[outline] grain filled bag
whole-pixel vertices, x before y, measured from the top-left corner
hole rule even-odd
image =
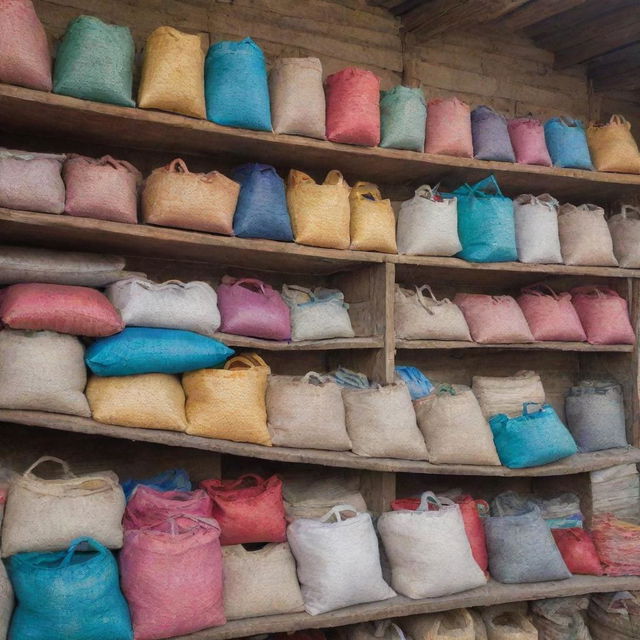
[[[98,422],[117,426],[186,431],[185,395],[179,380],[176,376],[160,373],[112,377],[91,376],[87,384],[86,395],[93,419]]]
[[[140,172],[131,164],[123,160],[117,160],[108,155],[97,159],[72,154],[67,157],[62,173],[66,188],[65,211],[68,215],[135,224],[137,219],[138,188],[142,180]]]
[[[395,234],[396,221],[394,212],[389,199],[382,199],[381,193],[376,185],[364,182],[357,182],[352,188],[349,196],[350,206],[350,229],[351,243],[350,247],[352,250],[377,251],[385,253],[397,253]]]
[[[57,50],[53,78],[53,93],[94,101],[130,107],[136,106],[132,96],[133,75],[135,47],[129,27],[108,24],[93,16],[80,15],[69,23]]]
[[[511,417],[515,417],[521,414],[523,403],[532,402],[541,404],[545,402],[545,392],[539,375],[532,371],[522,370],[511,376],[472,376],[472,390],[479,402],[485,417],[489,418],[496,414],[503,413]]]
[[[479,639],[475,631],[475,624],[471,614],[467,609],[455,609],[443,612],[403,617],[399,621],[408,636],[414,640],[474,640]]]
[[[616,593],[595,594],[591,595],[588,607],[588,614],[587,621],[592,640],[634,640],[640,630],[640,595],[636,592],[614,592]]]
[[[397,595],[383,580],[377,536],[369,513],[358,513],[352,505],[338,505],[330,510],[319,520],[299,518],[288,526],[287,537],[297,564],[297,572],[307,613],[315,615],[357,604],[389,599]]]
[[[168,491],[192,491],[192,485],[188,471],[184,469],[177,468],[167,470],[159,473],[153,476],[141,479],[130,478],[120,481],[127,500],[129,500],[138,486],[146,486],[163,492]]]
[[[305,609],[297,577],[295,560],[287,543],[272,543],[256,550],[247,550],[242,544],[223,547],[224,585],[224,610],[228,620],[301,612]]]
[[[557,117],[547,120],[544,126],[545,141],[554,166],[564,168],[574,168],[586,170],[593,170],[584,125],[580,120],[564,117]]]
[[[640,207],[636,207],[629,205],[622,205],[620,212],[610,217],[608,221],[609,230],[612,238],[614,253],[618,261],[620,267],[627,268],[640,268]]]
[[[585,575],[603,575],[603,570],[593,541],[589,532],[582,528],[559,528],[557,529],[552,529],[552,535],[567,567],[572,574]]]
[[[83,393],[86,383],[86,370],[84,364],[84,348],[78,337],[45,331],[35,332],[5,329],[0,332],[0,407],[5,409],[43,411],[90,417],[90,408]]]
[[[187,34],[168,26],[160,26],[152,32],[145,43],[140,84],[138,92],[138,104],[139,108],[156,109],[202,119],[206,118],[204,88],[204,54],[200,35]]]
[[[408,289],[395,284],[395,322],[396,336],[401,339],[410,340],[455,340],[470,341],[471,339],[468,326],[461,309],[447,298],[438,300],[433,293],[429,285],[415,286],[415,290]],[[425,290],[429,293],[429,298],[424,295]]]
[[[14,607],[14,596],[12,586],[6,571],[4,564],[0,563],[0,640],[7,640],[7,633],[11,617]]]
[[[527,616],[522,612],[514,610],[496,608],[496,609],[488,608],[482,611],[482,615],[486,629],[488,640],[538,640],[539,636],[538,631]],[[539,637],[543,640],[542,636]]]
[[[434,392],[414,403],[418,425],[425,439],[429,461],[435,464],[454,464],[499,465],[500,461],[493,442],[492,433],[477,400],[469,387],[462,385],[439,385]]]
[[[330,171],[322,184],[318,184],[309,176],[301,171],[290,170],[287,180],[287,200],[295,241],[300,244],[337,249],[348,249],[350,244],[350,216],[349,187],[339,171]]]
[[[471,113],[471,121],[474,155],[475,159],[515,163],[515,156],[508,130],[506,118],[488,106],[483,105],[475,108]]]
[[[115,473],[107,471],[76,476],[65,461],[48,456],[40,458],[21,475],[16,475],[9,487],[2,531],[2,558],[24,551],[49,551],[64,548],[79,536],[90,536],[110,548],[121,548],[123,539],[121,522],[125,506],[125,498]],[[58,479],[44,479],[35,475],[34,470],[44,462],[54,462],[62,467],[62,477]]]
[[[345,628],[347,640],[407,640],[403,630],[396,624],[389,619],[385,620],[379,620],[357,624]]]
[[[351,442],[347,433],[345,415],[340,386],[327,377],[314,372],[310,372],[301,378],[293,376],[270,376],[267,389],[266,400],[269,431],[273,445],[298,448],[346,451],[351,449]]]
[[[378,520],[377,525],[391,568],[391,585],[399,594],[415,599],[445,596],[484,585],[487,580],[483,572],[474,560],[466,534],[459,506],[447,498],[437,497],[429,491],[422,494],[420,506],[415,510],[400,510],[383,513]],[[429,499],[436,504],[438,510],[428,510]]]
[[[61,173],[65,155],[36,153],[0,148],[0,206],[11,209],[58,214],[64,212],[65,188]]]
[[[586,611],[589,605],[590,595],[552,598],[531,602],[531,620],[538,631],[538,640],[593,640],[586,622]]]
[[[31,0],[15,0],[10,2],[4,2],[0,8],[0,82],[45,91],[52,91],[52,79],[51,74],[52,62],[45,30],[36,13]],[[4,637],[0,632],[0,637]]]
[[[384,386],[379,385],[365,389],[345,388],[342,393],[346,414],[347,431],[352,442],[352,451],[357,455],[368,457],[384,457],[417,460],[427,460],[427,451],[424,439],[418,427],[408,388],[402,381]]]
[[[200,281],[184,283],[178,280],[171,280],[161,283],[155,283],[145,278],[131,277],[116,282],[107,287],[105,293],[120,314],[124,323],[129,326],[175,329],[179,329],[207,335],[211,335],[217,331],[221,321],[217,303],[216,291],[207,283]]]
[[[426,127],[425,152],[431,154],[445,155],[472,158],[473,154],[473,147],[470,112],[469,105],[454,97],[445,99],[433,99],[428,102]]]
[[[229,235],[233,234],[233,218],[241,185],[216,171],[205,174],[190,173],[183,159],[175,159],[169,165],[155,170],[146,180],[142,196],[142,214],[145,223]]]
[[[563,260],[561,251],[558,224],[558,201],[549,194],[543,194],[537,197],[530,194],[524,194],[517,197],[514,201],[514,208],[516,239],[519,261],[525,263],[561,264]]]
[[[558,217],[559,234],[563,260],[566,265],[597,266],[619,266],[614,254],[612,238],[605,217],[604,209],[594,204],[584,204],[577,206],[567,203],[560,206]]]
[[[221,625],[226,622],[223,600],[223,564],[219,539],[220,527],[213,519],[179,514],[155,525],[127,531],[123,548],[119,556],[122,589],[130,607],[133,627],[136,640],[155,640],[194,633],[200,630]]]
[[[615,172],[636,174],[640,173],[640,151],[631,131],[631,124],[622,116],[614,113],[608,123],[601,124],[591,123],[587,129],[587,140],[592,160],[596,170],[608,172]]]
[[[411,399],[415,401],[428,395],[433,391],[435,387],[431,382],[418,368],[409,366],[395,366],[394,368],[396,381],[403,381],[407,386],[411,395]]]
[[[325,99],[322,76],[322,62],[317,57],[276,58],[269,73],[269,83],[273,129],[275,133],[292,134],[321,139],[325,139]]]
[[[266,478],[253,474],[245,474],[234,480],[226,480],[212,479],[201,482],[201,487],[206,490],[212,501],[212,514],[221,527],[221,545],[234,545],[261,542],[285,542],[287,538],[285,514],[282,493],[282,480],[276,475]]]
[[[427,111],[424,93],[421,88],[412,88],[399,85],[389,90],[382,91],[380,99],[381,133],[380,147],[408,150],[423,152],[425,141],[425,132]]]
[[[380,110],[379,105],[380,79],[370,71],[354,67],[348,67],[327,77],[325,81],[326,105],[326,136],[328,141],[374,147],[380,143]]]
[[[512,145],[514,150],[517,163],[524,164],[548,166],[552,166],[552,161],[546,146],[544,129],[541,121],[531,117],[523,117],[509,120],[508,125],[508,129]]]

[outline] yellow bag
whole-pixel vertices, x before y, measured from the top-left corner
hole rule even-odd
[[[333,170],[328,173],[322,185],[318,184],[309,176],[301,171],[290,170],[287,182],[287,201],[296,243],[326,248],[348,249],[350,242],[350,220],[349,187],[339,171]]]
[[[173,375],[158,373],[118,377],[109,377],[91,376],[86,387],[86,395],[95,421],[103,423],[129,427],[163,429],[177,431],[185,431],[187,427],[185,411],[185,395],[178,377]]]
[[[186,396],[187,433],[192,435],[272,446],[272,442],[267,428],[266,391],[270,367],[256,354],[250,353],[229,359],[223,369],[206,369],[185,373],[182,380]]]
[[[380,191],[376,185],[364,182],[357,182],[350,192],[350,221],[351,249],[366,251],[377,251],[387,253],[397,253],[396,236],[396,224],[395,215],[389,199],[382,200]]]
[[[146,41],[141,78],[138,94],[138,106],[142,108],[155,109],[171,112],[202,119],[206,118],[204,86],[204,56],[200,36],[183,33],[171,27],[163,26],[153,31]]]
[[[154,170],[146,180],[142,196],[142,211],[144,222],[164,226],[229,235],[233,234],[233,219],[240,188],[239,184],[216,171],[205,174],[190,173],[183,159],[175,159],[167,166]]]
[[[611,116],[609,122],[603,125],[591,123],[587,130],[587,139],[593,164],[596,170],[601,171],[640,174],[640,152],[631,132],[631,125],[623,116],[615,114]]]

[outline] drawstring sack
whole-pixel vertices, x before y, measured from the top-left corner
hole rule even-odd
[[[513,148],[515,153],[517,163],[522,164],[550,166],[552,163],[546,146],[544,129],[541,121],[530,117],[510,119],[508,125],[508,130]]]
[[[400,85],[386,91],[382,91],[380,95],[381,136],[380,147],[408,150],[423,152],[425,143],[426,107],[423,89],[417,88],[411,88]]]
[[[418,368],[409,366],[395,366],[395,375],[396,381],[403,381],[408,387],[412,400],[414,401],[429,395],[435,388],[431,382]]]
[[[508,131],[506,118],[488,106],[483,105],[475,108],[471,113],[471,121],[473,141],[474,157],[481,160],[508,162],[515,163],[515,156]]]
[[[517,197],[514,201],[514,206],[516,241],[519,261],[525,263],[554,264],[562,264],[562,258],[558,226],[558,201],[550,195],[546,193],[536,197],[530,194],[524,194]]]
[[[239,41],[224,41],[216,43],[209,48],[205,62],[205,86],[207,117],[212,122],[222,125],[261,131],[271,131],[271,122],[270,101],[265,58],[261,48],[249,37]]]
[[[609,218],[608,223],[609,230],[612,238],[614,253],[619,263],[619,266],[625,268],[640,268],[640,207],[628,205],[622,205],[620,213],[614,215]]]
[[[598,171],[640,174],[640,151],[631,131],[631,124],[622,116],[614,113],[608,123],[601,124],[591,123],[587,129],[587,140],[594,166]]]
[[[351,245],[351,250],[376,251],[387,253],[397,253],[395,234],[396,221],[394,212],[389,199],[382,199],[381,193],[376,185],[364,182],[357,182],[351,190],[349,195],[350,207],[350,227]]]
[[[516,417],[521,414],[523,403],[530,402],[541,404],[545,403],[545,392],[539,375],[532,371],[518,371],[514,376],[501,377],[483,376],[472,376],[472,391],[477,398],[485,417],[489,418],[497,414],[503,413],[511,417]]]
[[[137,487],[141,485],[155,489],[158,491],[192,491],[192,485],[188,472],[184,469],[177,468],[164,471],[150,477],[142,479],[128,479],[121,482],[126,499],[129,500]]]
[[[545,124],[544,128],[546,145],[550,154],[554,166],[564,168],[572,168],[588,170],[593,170],[584,125],[580,120],[564,117],[550,118]]]
[[[454,97],[445,99],[433,99],[428,102],[426,128],[425,153],[469,158],[473,157],[473,147],[470,111],[469,105]]]

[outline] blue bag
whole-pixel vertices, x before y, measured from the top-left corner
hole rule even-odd
[[[334,382],[344,388],[366,389],[371,387],[370,383],[366,375],[361,373],[358,373],[341,366],[328,374]]]
[[[513,201],[502,194],[495,177],[492,175],[474,185],[463,185],[450,194],[443,194],[443,197],[457,197],[458,231],[463,250],[456,256],[472,262],[499,262],[514,261],[518,260],[515,235],[515,223]]]
[[[11,622],[9,636],[10,640],[133,640],[133,633],[128,606],[120,589],[118,567],[115,559],[111,552],[92,538],[78,538],[73,541],[67,550],[47,553],[32,552],[15,554],[7,560],[7,568],[14,590],[17,602]],[[89,546],[90,551],[77,551],[78,546],[83,543]]]
[[[471,113],[471,119],[474,155],[475,159],[515,163],[515,155],[508,130],[506,118],[489,107],[483,105],[475,108]]]
[[[523,403],[523,412],[521,416],[510,418],[504,414],[493,416],[489,421],[497,451],[503,465],[512,468],[523,468],[547,464],[577,453],[577,446],[572,436],[550,405],[544,404],[536,412],[529,412],[529,407],[533,405],[540,407],[538,403]]]
[[[209,48],[205,63],[205,94],[208,119],[220,125],[266,131],[271,131],[270,99],[264,54],[258,45],[250,38],[246,38],[239,42],[231,41],[218,42]]]
[[[565,168],[574,168],[588,170],[593,170],[589,149],[583,124],[580,120],[563,117],[550,118],[545,124],[544,128],[546,145],[551,157],[554,166]]]
[[[233,350],[217,340],[190,331],[141,327],[127,327],[121,332],[109,337],[96,340],[86,351],[85,360],[87,365],[94,374],[101,376],[121,376],[151,373],[163,373],[176,374],[206,368],[213,368],[221,364],[234,354]]]
[[[423,90],[419,88],[411,88],[399,85],[389,90],[381,92],[380,106],[381,126],[381,138],[380,147],[411,150],[423,152],[425,140],[427,112]]]
[[[407,366],[395,366],[395,373],[405,382],[409,390],[412,400],[416,400],[428,395],[434,390],[434,386],[431,382],[420,370],[415,367]]]
[[[241,186],[233,222],[234,235],[245,238],[261,238],[289,242],[293,242],[293,234],[287,205],[285,185],[283,180],[277,173],[274,167],[262,164],[246,164],[236,168],[233,172],[232,179],[241,184]]]
[[[188,472],[184,469],[170,469],[149,478],[140,480],[128,479],[121,483],[127,502],[137,486],[142,485],[149,487],[158,491],[192,491],[192,485]]]

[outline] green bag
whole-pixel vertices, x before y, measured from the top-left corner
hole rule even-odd
[[[70,22],[58,49],[55,64],[53,83],[54,93],[95,101],[133,107],[135,103],[132,98],[133,69],[135,48],[129,27],[109,25],[94,17],[82,15]]]
[[[381,118],[381,138],[380,147],[411,150],[420,152],[424,151],[427,110],[422,89],[397,86],[389,90],[381,92],[380,108]]]

